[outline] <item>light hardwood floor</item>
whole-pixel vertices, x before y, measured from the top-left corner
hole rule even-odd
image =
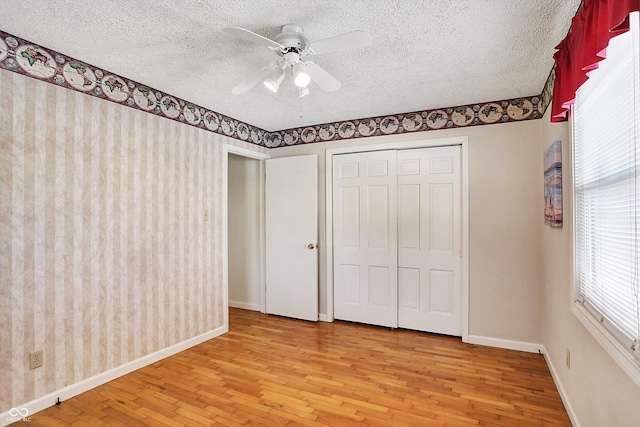
[[[567,426],[571,425],[542,355],[464,344],[459,339],[404,330],[395,330],[343,322],[311,323],[231,308],[229,333],[117,379],[31,416],[31,426],[145,425],[158,426],[276,426],[293,425],[362,426]]]

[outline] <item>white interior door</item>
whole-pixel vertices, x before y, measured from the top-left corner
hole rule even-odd
[[[397,234],[396,153],[392,150],[335,156],[333,165],[334,223],[334,318],[392,327],[397,326]]]
[[[266,313],[313,321],[318,321],[318,260],[317,243],[318,239],[317,200],[317,155],[299,156],[266,160],[265,222],[266,226]]]
[[[460,146],[398,151],[398,287],[399,291],[398,310],[398,327],[462,336],[461,296],[461,191]]]

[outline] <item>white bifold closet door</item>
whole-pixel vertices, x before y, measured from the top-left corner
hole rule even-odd
[[[462,332],[461,317],[461,185],[460,146],[403,150],[392,150],[335,156],[333,169],[334,271],[334,309],[336,318],[384,326],[398,327],[460,336]]]

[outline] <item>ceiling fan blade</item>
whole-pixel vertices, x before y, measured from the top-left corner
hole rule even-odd
[[[341,87],[341,83],[330,74],[316,64],[310,61],[306,61],[308,62],[303,63],[306,67],[307,72],[313,81],[325,91],[328,92],[332,92],[337,90]]]
[[[248,77],[242,82],[232,89],[232,94],[237,95],[242,94],[246,92],[252,88],[261,81],[265,79],[276,69],[277,65],[275,62],[264,67],[252,74]]]
[[[222,29],[223,31],[235,37],[241,38],[252,42],[258,44],[263,45],[275,50],[281,50],[285,48],[278,43],[272,40],[255,33],[246,29],[239,27],[227,27]]]
[[[318,41],[314,42],[308,47],[312,54],[320,54],[346,51],[368,46],[372,43],[372,39],[371,35],[363,31],[358,30],[346,33]]]

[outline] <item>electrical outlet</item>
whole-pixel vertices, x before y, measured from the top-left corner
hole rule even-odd
[[[570,349],[568,348],[566,348],[566,362],[567,368],[570,368],[571,361],[570,358]]]
[[[44,363],[43,350],[41,349],[36,351],[30,352],[29,356],[30,364],[30,370],[31,370],[42,367]]]

